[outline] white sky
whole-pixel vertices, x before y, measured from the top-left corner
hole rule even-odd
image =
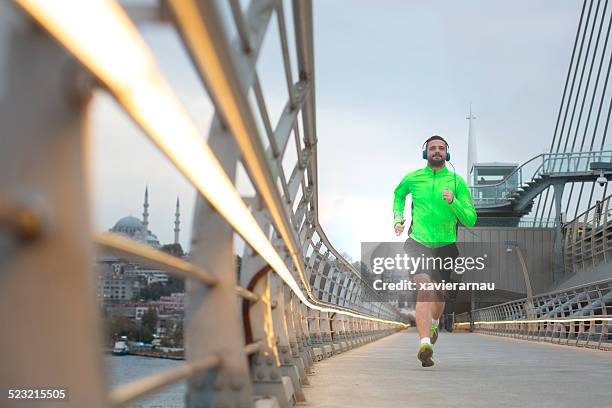
[[[392,240],[392,201],[394,188],[406,173],[425,165],[419,154],[422,142],[430,135],[439,133],[448,139],[457,172],[464,176],[466,167],[467,115],[471,101],[476,119],[479,161],[520,162],[549,149],[581,7],[577,0],[463,1],[393,1],[337,0],[315,2],[314,14],[320,221],[335,247],[358,259],[360,241]],[[93,107],[93,198],[96,230],[106,230],[124,215],[142,216],[142,198],[146,183],[150,189],[150,228],[164,243],[173,242],[174,200],[180,195],[182,212],[181,245],[188,248],[195,191],[163,157],[107,95],[97,95]],[[144,37],[154,51],[161,66],[205,138],[213,111],[207,96],[171,26],[153,24],[141,27]],[[258,68],[273,121],[277,119],[287,98],[275,20],[266,36]],[[291,30],[290,10],[286,11]]]

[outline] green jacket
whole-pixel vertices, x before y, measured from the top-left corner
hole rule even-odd
[[[469,189],[463,178],[450,171],[445,167],[435,172],[428,166],[424,168],[414,171],[406,175],[394,191],[394,224],[401,223],[404,215],[405,201],[407,195],[412,193],[412,221],[408,232],[411,238],[429,247],[440,247],[456,241],[456,225],[458,220],[466,227],[470,228],[474,226],[477,217]],[[454,198],[450,205],[441,195],[447,187],[453,194]],[[455,176],[456,180],[456,192],[455,189]]]

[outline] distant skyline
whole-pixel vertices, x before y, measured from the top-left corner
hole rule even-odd
[[[358,260],[360,241],[394,240],[391,209],[393,190],[406,173],[425,165],[419,154],[423,141],[432,134],[441,134],[448,140],[457,173],[465,177],[469,104],[473,106],[479,161],[521,162],[549,149],[581,7],[580,1],[558,0],[498,2],[486,1],[334,1],[314,1],[315,74],[316,78],[320,221],[334,247]],[[171,166],[107,94],[98,93],[92,105],[93,194],[95,229],[106,230],[130,213],[141,218],[144,187],[149,185],[150,227],[162,244],[173,242],[175,198],[181,199],[181,244],[188,250],[195,194],[189,183]],[[205,138],[214,110],[172,26],[149,23],[141,27],[144,37],[156,55],[158,62]],[[276,24],[273,19],[257,66],[273,124],[280,115],[286,99]],[[239,189],[248,189],[242,174]],[[292,18],[286,16],[290,31]]]

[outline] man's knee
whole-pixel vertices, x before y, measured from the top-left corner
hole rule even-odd
[[[422,284],[430,283],[431,281],[431,279],[427,274],[421,273],[414,275],[414,282],[415,282],[417,286],[417,290],[419,290],[419,286]]]
[[[428,302],[435,301],[436,297],[435,290],[427,289],[426,286],[433,281],[429,275],[422,273],[415,275],[414,280],[416,285],[417,295],[417,302]]]
[[[416,284],[417,296],[417,301],[436,302],[440,302],[444,303],[445,297],[445,290],[431,289],[427,288],[427,284],[435,282],[428,274],[421,273],[415,275],[413,280]]]

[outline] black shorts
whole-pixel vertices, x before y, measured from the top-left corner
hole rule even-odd
[[[420,262],[420,267],[414,269],[413,276],[420,273],[424,273],[428,275],[432,281],[439,282],[453,282],[453,268],[448,266],[455,264],[455,260],[459,255],[459,251],[456,244],[452,243],[444,246],[433,248],[428,247],[408,237],[404,245],[404,249],[407,255],[412,258],[422,258]],[[452,258],[452,261],[448,261],[448,258]]]

